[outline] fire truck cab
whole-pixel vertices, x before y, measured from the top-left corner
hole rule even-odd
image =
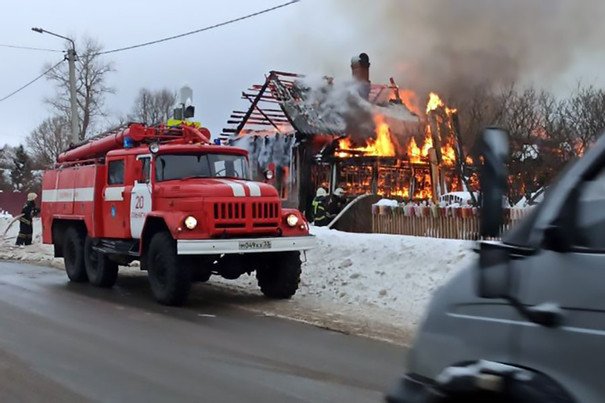
[[[186,301],[192,281],[206,281],[214,274],[231,280],[255,270],[260,289],[270,298],[289,298],[296,292],[301,274],[301,253],[313,247],[315,241],[303,216],[296,210],[282,209],[276,189],[268,184],[250,181],[247,151],[239,148],[211,144],[207,130],[184,125],[177,127],[149,127],[139,124],[131,124],[126,128],[103,136],[72,148],[59,156],[56,167],[45,172],[43,178],[42,207],[43,242],[54,245],[55,256],[64,258],[67,275],[72,282],[87,282],[104,288],[115,285],[119,266],[139,261],[142,270],[146,270],[154,297],[162,304],[179,305]]]

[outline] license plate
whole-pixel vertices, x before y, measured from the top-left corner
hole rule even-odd
[[[263,240],[265,241],[240,241],[239,244],[239,250],[249,250],[266,249],[270,249],[272,246],[271,241],[267,240]]]

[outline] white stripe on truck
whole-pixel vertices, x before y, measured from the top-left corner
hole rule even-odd
[[[231,187],[233,194],[234,197],[245,197],[245,191],[243,185],[234,181],[232,181],[224,179],[215,179],[218,181]]]
[[[253,182],[243,182],[243,185],[247,186],[250,192],[250,196],[253,197],[257,197],[261,196],[261,191],[260,187],[257,183]]]
[[[104,200],[107,201],[122,201],[124,200],[124,196],[123,194],[125,189],[124,185],[120,187],[109,187],[105,188],[104,193]]]
[[[90,202],[94,201],[94,187],[87,187],[85,188],[75,188],[74,191],[75,189],[74,201],[79,202]]]
[[[42,202],[90,202],[94,201],[94,187],[83,187],[85,188],[62,189],[48,189],[42,191]]]

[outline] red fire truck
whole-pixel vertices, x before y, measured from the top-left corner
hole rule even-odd
[[[250,181],[247,151],[240,148],[210,144],[208,131],[183,124],[177,127],[149,127],[139,124],[130,124],[125,128],[88,141],[61,154],[55,168],[44,172],[42,199],[43,242],[54,245],[54,256],[63,257],[68,278],[75,282],[87,282],[100,287],[112,287],[116,281],[119,265],[127,265],[138,259],[142,270],[146,270],[153,295],[161,304],[178,305],[185,303],[193,281],[207,281],[214,273],[230,280],[255,270],[260,290],[270,298],[289,298],[296,292],[301,274],[301,253],[313,247],[316,241],[309,233],[308,224],[299,211],[282,208],[276,189],[268,184]]]

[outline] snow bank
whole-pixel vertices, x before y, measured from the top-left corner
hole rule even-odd
[[[247,295],[258,295],[261,302],[248,303],[248,308],[267,314],[297,319],[337,330],[365,335],[403,343],[409,343],[434,290],[445,282],[458,269],[472,260],[474,253],[470,250],[474,242],[432,238],[378,234],[354,234],[312,226],[312,233],[317,236],[318,247],[307,253],[307,260],[303,265],[303,272],[299,292],[289,301],[274,301],[261,298],[254,274],[232,281],[213,276],[210,283],[220,287],[229,287]],[[34,222],[34,244],[23,249],[13,247],[18,230],[18,223],[13,224],[0,248],[0,259],[33,261],[63,269],[62,259],[53,259],[51,246],[41,244],[41,223],[37,218]],[[0,217],[0,234],[4,231],[11,219]]]
[[[19,260],[40,263],[46,265],[57,267],[63,267],[63,260],[54,258],[52,246],[42,244],[41,227],[41,222],[39,218],[34,218],[34,225],[33,244],[23,248],[16,247],[15,244],[19,228],[19,221],[14,221],[12,217],[0,216],[0,236],[4,235],[0,242],[0,259],[9,260]]]
[[[315,310],[320,309],[364,324],[366,328],[356,327],[356,331],[373,336],[381,336],[379,329],[388,326],[389,331],[399,333],[386,339],[409,343],[431,297],[432,292],[450,278],[456,270],[471,262],[474,257],[472,250],[473,242],[456,240],[381,234],[356,234],[327,229],[323,227],[311,227],[318,240],[318,248],[307,252],[307,262],[303,264],[303,271],[300,288],[292,300]],[[235,281],[216,279],[210,281],[234,285],[252,292],[259,292],[254,276],[244,276]]]
[[[307,253],[308,261],[304,266],[303,290],[310,294],[333,302],[366,306],[384,307],[399,312],[402,317],[416,323],[427,303],[433,290],[444,282],[461,264],[468,263],[474,253],[470,250],[473,242],[419,237],[379,234],[351,234],[323,228],[314,228],[313,232],[318,237],[319,247]]]
[[[387,199],[380,199],[379,201],[374,204],[374,205],[379,206],[383,206],[396,207],[400,204],[399,203],[397,200]]]

